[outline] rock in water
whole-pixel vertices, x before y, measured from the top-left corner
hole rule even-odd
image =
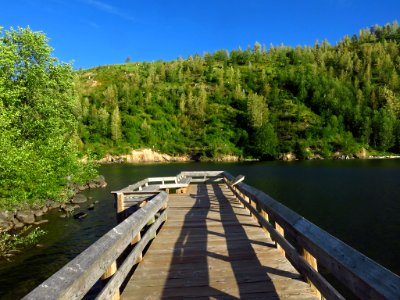
[[[37,221],[33,224],[37,225],[44,224],[44,223],[48,223],[48,220],[46,219],[42,219],[44,220]]]
[[[41,217],[43,215],[43,211],[41,210],[36,210],[34,213],[35,216],[37,217]]]
[[[76,214],[73,216],[74,218],[80,220],[85,218],[86,216],[87,218],[87,214],[83,212],[80,212]]]
[[[107,182],[105,181],[105,177],[101,175],[97,176],[94,180],[94,182],[97,186],[101,187],[105,187],[107,186]]]
[[[29,211],[18,211],[16,215],[16,218],[21,222],[27,224],[33,224],[35,221],[35,217],[33,212]]]
[[[72,198],[71,203],[76,204],[83,203],[87,201],[87,197],[85,195],[81,194],[76,194],[78,195],[75,195],[73,199]]]
[[[55,201],[48,199],[50,200],[46,200],[45,204],[48,208],[49,209],[59,208],[61,204],[62,203],[59,203]]]
[[[72,212],[73,210],[74,212],[74,206],[68,205],[64,207],[63,210],[68,213]]]

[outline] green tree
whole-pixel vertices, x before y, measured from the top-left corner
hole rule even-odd
[[[0,206],[11,206],[23,202],[33,202],[50,198],[60,199],[68,196],[68,182],[73,181],[84,181],[95,174],[89,170],[91,165],[83,165],[78,158],[78,151],[76,146],[77,132],[77,120],[73,113],[76,105],[72,69],[70,65],[59,63],[57,59],[51,56],[52,49],[47,45],[47,39],[44,34],[20,28],[18,30],[0,31],[0,187]]]
[[[279,143],[277,135],[273,127],[270,123],[266,123],[259,128],[256,133],[255,144],[256,142],[256,150],[259,156],[263,159],[272,159],[276,157]]]
[[[268,119],[268,108],[266,104],[265,98],[261,95],[253,94],[253,93],[248,96],[248,112],[251,123],[251,124],[254,128],[258,128],[262,127],[262,125],[266,123]]]
[[[118,143],[121,138],[122,133],[121,130],[121,121],[120,114],[118,106],[116,106],[113,111],[112,113],[111,120],[111,134],[112,140]]]

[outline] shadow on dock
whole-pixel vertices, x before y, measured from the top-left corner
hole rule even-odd
[[[245,230],[245,226],[260,229],[254,222],[240,222],[238,216],[250,218],[248,213],[234,197],[227,198],[219,184],[206,185],[198,184],[196,194],[190,194],[195,201],[192,207],[185,216],[180,234],[175,244],[175,250],[168,273],[168,277],[163,289],[162,298],[177,297],[212,297],[216,299],[233,299],[254,297],[271,298],[279,298],[271,279],[268,274],[272,273],[281,276],[287,276],[291,278],[297,277],[299,275],[263,266],[260,262],[252,246],[253,245],[269,248],[274,248],[274,244],[261,241],[251,241]]]

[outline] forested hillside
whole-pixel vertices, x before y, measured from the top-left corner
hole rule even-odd
[[[396,22],[390,25],[361,30],[356,36],[346,37],[336,45],[332,46],[326,41],[316,42],[314,46],[292,48],[283,46],[266,48],[257,43],[252,48],[228,51],[223,50],[169,62],[146,62],[107,66],[79,71],[75,83],[80,95],[80,102],[75,111],[80,120],[81,147],[101,157],[106,153],[125,153],[134,148],[148,147],[170,154],[186,153],[214,157],[226,154],[233,154],[244,157],[269,158],[278,158],[285,153],[294,153],[298,158],[331,157],[336,153],[354,155],[364,148],[371,152],[400,152],[400,30]]]

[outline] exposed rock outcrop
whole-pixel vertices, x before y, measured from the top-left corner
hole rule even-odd
[[[183,156],[172,156],[167,154],[163,154],[158,152],[151,149],[143,149],[141,150],[133,150],[130,154],[119,155],[113,156],[108,154],[102,159],[97,162],[102,163],[117,163],[122,162],[133,163],[156,162],[180,162],[191,161],[190,157],[185,155]]]
[[[166,154],[160,153],[151,149],[142,149],[140,150],[134,150],[130,152],[132,153],[121,155],[112,155],[108,154],[103,158],[97,161],[100,163],[136,163],[159,162],[159,163],[166,162],[177,162],[200,161],[216,161],[233,162],[241,160],[238,156],[232,155],[222,155],[215,158],[206,158],[198,156],[180,155],[182,156],[173,156]]]
[[[285,153],[281,155],[279,159],[283,160],[284,161],[292,161],[296,160],[296,155],[294,153],[290,152],[286,153]]]

